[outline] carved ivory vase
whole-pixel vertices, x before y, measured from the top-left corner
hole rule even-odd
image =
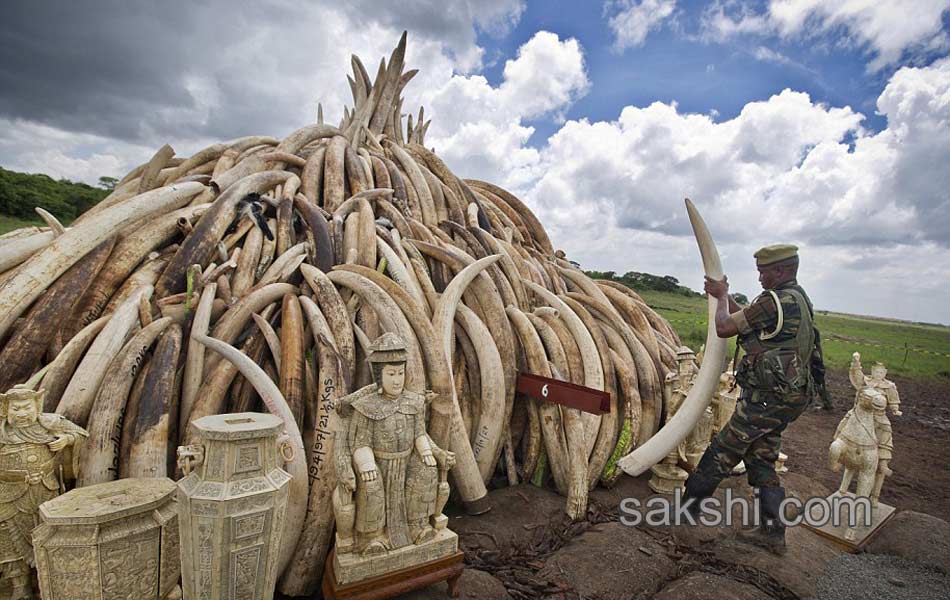
[[[40,590],[44,600],[125,600],[129,598],[158,600],[179,597],[177,585],[180,571],[178,520],[175,499],[175,482],[166,478],[150,479],[124,479],[76,489],[42,504],[39,511],[44,522],[33,531],[33,539]]]
[[[197,444],[178,448],[179,464],[186,475],[178,484],[183,593],[187,600],[269,600],[273,598],[277,576],[279,545],[284,523],[290,475],[282,469],[283,459],[278,446],[278,435],[282,430],[282,421],[274,415],[257,413],[237,413],[202,417],[191,423]]]

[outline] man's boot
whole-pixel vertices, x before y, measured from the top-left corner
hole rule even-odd
[[[818,396],[820,400],[820,404],[815,405],[813,409],[829,412],[833,411],[835,407],[832,398],[831,398],[826,386],[822,385],[818,390]]]
[[[759,527],[749,530],[740,531],[739,537],[743,540],[766,549],[776,555],[784,555],[786,551],[785,534],[785,525],[780,514],[780,507],[785,497],[785,491],[783,487],[759,487],[759,495],[757,499],[759,506],[760,522]]]
[[[694,472],[690,474],[685,483],[682,500],[683,504],[687,507],[687,511],[697,520],[700,516],[701,511],[700,505],[703,500],[712,496],[719,484],[719,480],[708,476],[697,468]]]

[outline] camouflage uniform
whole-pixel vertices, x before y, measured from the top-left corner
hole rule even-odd
[[[814,342],[811,301],[796,281],[792,280],[764,292],[748,307],[730,315],[739,332],[738,344],[746,351],[736,375],[743,388],[735,411],[726,425],[715,437],[686,484],[686,496],[701,498],[708,497],[740,461],[746,462],[749,485],[761,488],[776,488],[781,485],[774,466],[779,454],[782,433],[808,406],[813,386],[809,369]],[[780,368],[770,370],[771,378],[756,376],[768,355],[763,354],[768,350],[777,350],[769,360],[780,360]],[[798,336],[803,324],[801,303],[807,306],[808,313],[804,319],[803,342]],[[782,321],[780,326],[775,295],[782,304]],[[804,357],[799,349],[800,342],[810,349]]]

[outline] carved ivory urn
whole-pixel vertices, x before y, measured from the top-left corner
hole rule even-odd
[[[178,521],[175,499],[175,482],[166,478],[150,479],[124,479],[76,489],[42,504],[40,513],[43,523],[32,532],[40,590],[44,600],[125,600],[129,598],[161,600],[181,597],[177,585],[180,569]]]
[[[285,458],[282,453],[287,446],[279,445],[278,436],[284,427],[280,418],[269,414],[253,413],[236,413],[203,417],[191,423],[196,444],[178,448],[179,464],[186,476],[178,482],[183,594],[188,600],[269,600],[273,598],[277,575],[279,547],[284,521],[290,475],[281,468]]]

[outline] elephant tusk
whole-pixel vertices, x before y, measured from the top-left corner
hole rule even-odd
[[[224,359],[232,362],[257,391],[268,410],[283,420],[285,429],[294,451],[294,458],[286,467],[292,477],[290,485],[286,517],[278,560],[278,573],[282,572],[289,563],[303,527],[308,499],[308,479],[304,448],[301,434],[290,408],[277,386],[264,371],[247,356],[226,342],[199,334],[193,338],[221,355]]]
[[[718,384],[727,345],[726,339],[718,337],[715,326],[715,315],[718,303],[716,298],[708,296],[708,320],[705,357],[694,384],[677,412],[662,429],[640,447],[618,461],[618,465],[629,475],[638,476],[657,463],[683,441],[694,427],[711,401]],[[702,258],[706,276],[715,279],[722,279],[723,275],[719,254],[708,228],[692,202],[687,198],[686,206]]]

